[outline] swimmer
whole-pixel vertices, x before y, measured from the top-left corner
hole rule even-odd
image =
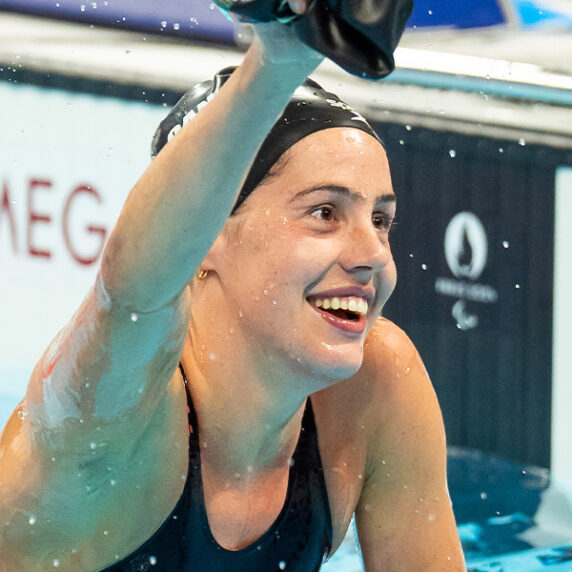
[[[46,350],[34,370],[25,398],[6,425],[0,446],[0,568],[1,572],[68,571],[314,571],[339,547],[354,514],[366,572],[437,572],[465,570],[447,487],[445,434],[438,403],[421,359],[405,332],[379,315],[397,280],[388,239],[397,206],[384,147],[365,121],[339,100],[306,80],[322,59],[281,23],[257,25],[255,38],[240,67],[194,89],[160,128],[154,143],[157,155],[130,194],[104,252],[97,280],[76,314]]]

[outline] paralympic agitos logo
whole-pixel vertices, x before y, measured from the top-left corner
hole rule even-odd
[[[472,302],[484,304],[492,304],[498,300],[498,293],[493,286],[476,283],[486,267],[488,256],[488,243],[486,231],[478,217],[472,213],[464,211],[455,215],[448,224],[444,239],[444,245],[445,257],[450,270],[455,278],[443,277],[438,277],[435,282],[435,290],[438,294],[458,299],[452,307],[451,313],[456,322],[458,328],[462,330],[469,330],[477,327],[479,320],[478,315],[468,310],[467,303]]]

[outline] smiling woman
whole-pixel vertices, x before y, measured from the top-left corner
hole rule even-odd
[[[0,570],[70,570],[314,571],[340,545],[354,513],[366,571],[461,571],[463,560],[445,480],[445,438],[438,403],[418,353],[403,331],[379,316],[397,281],[388,235],[397,209],[386,154],[376,134],[359,114],[306,78],[322,59],[283,25],[261,25],[241,67],[194,87],[161,125],[155,140],[155,158],[132,191],[106,247],[97,281],[70,323],[51,344],[35,368],[26,396],[2,433]]]

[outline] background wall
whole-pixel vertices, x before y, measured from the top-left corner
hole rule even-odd
[[[0,108],[3,112],[0,137],[0,424],[4,422],[7,413],[23,395],[31,370],[50,340],[68,320],[93,282],[104,240],[108,236],[127,194],[148,162],[151,137],[165,111],[162,106],[66,91],[5,82],[0,82]]]

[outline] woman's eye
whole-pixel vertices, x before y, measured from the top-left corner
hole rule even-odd
[[[375,228],[379,230],[383,230],[387,231],[390,230],[393,221],[391,217],[383,213],[374,213],[372,216],[372,221]]]
[[[330,221],[334,220],[334,211],[333,207],[327,206],[322,206],[309,213],[314,217],[326,221]]]

